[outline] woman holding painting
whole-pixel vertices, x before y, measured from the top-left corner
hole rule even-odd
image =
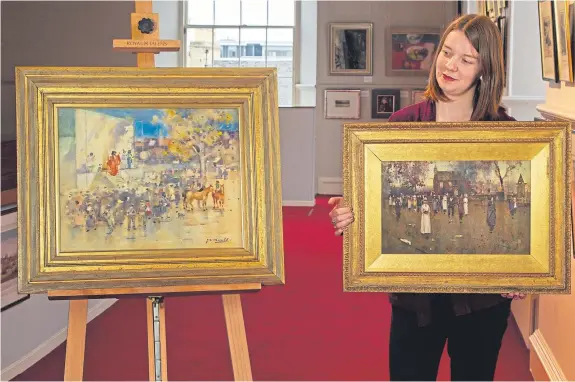
[[[451,360],[451,380],[493,380],[502,339],[507,327],[512,299],[525,297],[521,294],[424,294],[396,293],[390,295],[392,315],[389,350],[390,380],[435,380],[445,343]],[[399,110],[390,116],[389,122],[426,121],[450,122],[498,120],[509,121],[513,120],[500,105],[504,83],[504,71],[502,41],[498,29],[488,17],[477,15],[465,15],[452,22],[447,28],[441,40],[431,68],[424,101]],[[354,222],[354,215],[350,208],[343,205],[341,196],[328,201],[334,206],[329,215],[337,235],[342,235],[344,230]]]

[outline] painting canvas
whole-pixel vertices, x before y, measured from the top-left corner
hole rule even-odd
[[[242,245],[240,185],[240,145],[238,111],[234,109],[211,109],[195,108],[173,109],[131,108],[60,108],[58,118],[58,141],[61,247],[63,251],[89,250],[93,251],[118,250],[203,248],[232,248]]]
[[[472,254],[528,254],[530,250],[530,161],[395,161],[382,163],[382,193],[384,200],[382,207],[382,254],[403,253]]]
[[[440,31],[414,28],[416,29],[391,29],[390,34],[387,63],[387,76],[426,76],[428,75],[441,38]]]
[[[282,208],[277,89],[277,68],[151,68],[17,67],[16,71],[18,152],[18,200],[22,219],[18,221],[19,263],[21,267],[17,286],[22,293],[42,293],[73,289],[158,288],[212,286],[225,289],[228,284],[280,285],[284,283],[282,227]]]
[[[570,293],[570,282],[572,231],[571,213],[572,197],[570,186],[573,172],[571,125],[567,122],[543,121],[487,122],[448,123],[434,122],[377,122],[344,124],[343,155],[344,204],[354,210],[355,220],[344,232],[344,291],[358,291],[416,293]]]
[[[373,27],[371,23],[330,23],[330,75],[372,75],[372,31]]]

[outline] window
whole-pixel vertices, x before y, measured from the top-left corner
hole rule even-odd
[[[187,0],[185,4],[185,43],[184,50],[186,67],[276,67],[278,71],[279,106],[292,106],[294,79],[294,54],[295,0]]]

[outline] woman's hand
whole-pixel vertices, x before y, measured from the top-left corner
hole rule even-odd
[[[350,207],[342,207],[343,197],[331,197],[328,202],[330,205],[334,205],[334,208],[330,211],[329,215],[332,223],[335,229],[335,235],[338,236],[342,235],[347,226],[354,221],[354,216],[353,212]]]
[[[517,292],[513,292],[511,293],[505,293],[501,294],[501,296],[507,298],[516,300],[519,299],[523,299],[527,296],[525,294]]]

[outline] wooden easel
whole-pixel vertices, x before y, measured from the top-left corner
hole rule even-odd
[[[64,381],[79,381],[83,379],[83,374],[88,303],[89,299],[100,298],[119,298],[138,295],[147,296],[147,319],[149,374],[149,381],[167,381],[167,359],[165,311],[164,297],[170,295],[181,295],[201,293],[222,293],[223,306],[234,375],[234,379],[240,381],[252,381],[252,376],[240,295],[236,293],[244,291],[257,291],[261,289],[261,283],[247,283],[245,284],[233,284],[143,288],[98,289],[86,290],[57,290],[48,292],[48,299],[69,299],[69,311]],[[137,53],[137,66],[141,68],[155,68],[155,54],[165,51],[180,51],[180,40],[159,40],[158,14],[152,14],[152,0],[135,0],[135,13],[131,13],[131,22],[132,40],[113,40],[113,46],[115,50]]]

